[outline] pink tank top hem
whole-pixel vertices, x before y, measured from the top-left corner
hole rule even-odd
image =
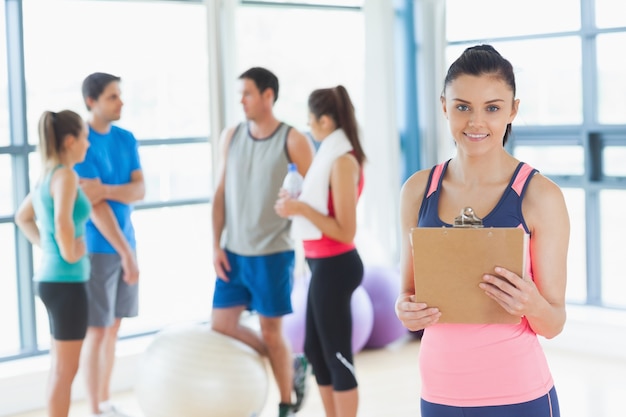
[[[355,243],[347,244],[339,242],[324,235],[320,240],[315,240],[303,241],[303,247],[306,258],[322,258],[336,256],[350,251],[356,248]]]

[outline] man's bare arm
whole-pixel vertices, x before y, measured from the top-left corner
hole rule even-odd
[[[110,200],[122,203],[129,204],[142,200],[145,196],[145,187],[144,176],[142,170],[136,170],[131,173],[131,181],[125,184],[113,185],[102,183],[100,179],[81,179],[80,183],[83,190],[93,205],[97,204],[105,200]]]

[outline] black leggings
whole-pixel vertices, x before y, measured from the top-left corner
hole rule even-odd
[[[38,287],[39,296],[47,309],[51,334],[54,339],[64,341],[84,339],[87,331],[87,300],[86,285],[84,282],[72,283],[50,282],[39,282]]]
[[[346,253],[326,258],[307,258],[312,274],[308,293],[304,347],[305,353],[312,366],[318,386],[332,385],[335,391],[345,391],[358,387],[353,365],[352,336],[351,295],[363,280],[363,265],[356,249]]]

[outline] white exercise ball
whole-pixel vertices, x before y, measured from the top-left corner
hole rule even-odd
[[[157,334],[142,356],[135,386],[135,391],[138,402],[146,417],[171,417],[175,416],[194,417],[252,417],[260,415],[266,401],[268,389],[268,376],[264,360],[256,351],[241,342],[213,331],[208,324],[194,324],[167,328]]]

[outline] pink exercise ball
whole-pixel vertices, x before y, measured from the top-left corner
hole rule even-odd
[[[293,313],[286,316],[283,320],[283,327],[284,333],[291,345],[293,353],[303,353],[304,346],[307,296],[310,279],[310,275],[305,278],[296,278],[291,295]],[[369,296],[363,287],[359,286],[352,294],[351,305],[352,318],[353,322],[352,337],[352,344],[353,354],[362,350],[369,339],[374,323],[374,309]]]
[[[397,340],[408,333],[407,329],[402,324],[395,314],[395,301],[399,293],[400,281],[400,274],[397,268],[381,266],[370,266],[366,265],[365,268],[363,281],[361,285],[367,292],[371,300],[374,313],[374,321],[372,330],[369,338],[365,346],[367,348],[381,348]]]

